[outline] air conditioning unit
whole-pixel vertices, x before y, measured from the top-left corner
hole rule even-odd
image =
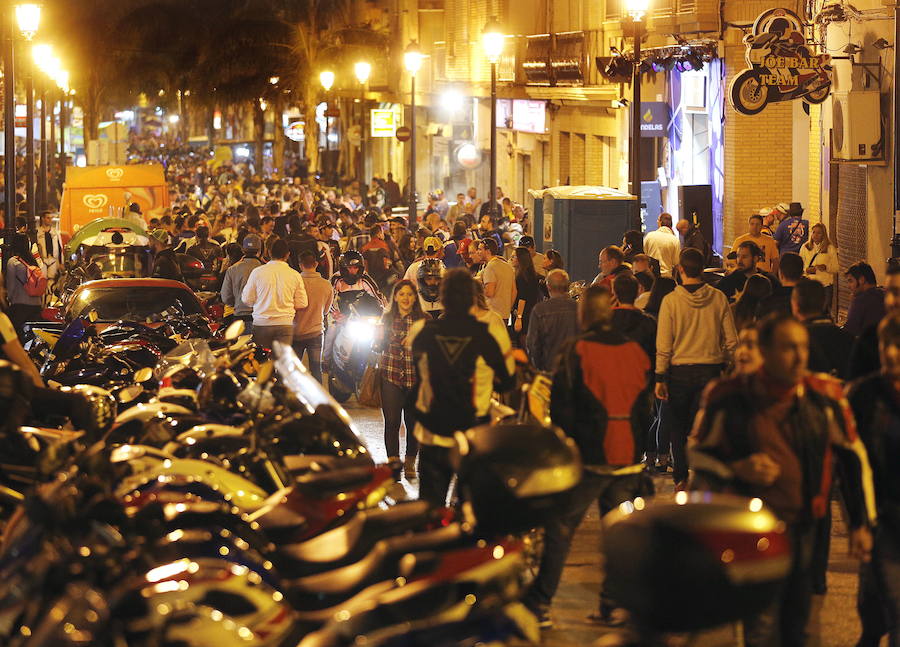
[[[854,91],[834,92],[832,96],[833,133],[833,160],[857,161],[872,160],[880,157],[883,151],[880,94],[878,90],[852,90]]]

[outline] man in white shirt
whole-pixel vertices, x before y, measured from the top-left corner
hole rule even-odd
[[[497,255],[499,250],[496,241],[492,238],[484,238],[477,243],[476,250],[476,262],[484,263],[484,267],[479,276],[485,288],[485,294],[490,308],[505,322],[509,320],[512,308],[517,295],[515,271],[509,263]]]
[[[271,349],[275,340],[292,345],[296,311],[306,308],[309,302],[301,275],[288,265],[287,260],[290,251],[287,242],[278,238],[271,247],[271,260],[264,265],[255,269],[250,273],[241,295],[242,302],[253,308],[253,329],[254,341],[263,348]]]
[[[647,234],[644,239],[644,252],[660,262],[660,276],[673,277],[672,269],[677,265],[680,252],[680,242],[672,227],[673,223],[671,214],[661,213],[658,219],[658,229]]]

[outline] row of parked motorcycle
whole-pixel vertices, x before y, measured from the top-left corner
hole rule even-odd
[[[377,465],[348,414],[308,373],[290,347],[279,345],[269,353],[255,346],[239,321],[214,335],[203,318],[166,311],[158,321],[99,323],[88,313],[63,326],[57,337],[44,329],[27,347],[49,385],[88,398],[92,419],[88,429],[70,429],[52,413],[29,408],[29,381],[11,365],[0,366],[0,407],[8,413],[1,424],[6,451],[0,469],[0,500],[5,523],[0,551],[0,643],[12,646],[267,646],[500,644],[537,641],[535,620],[518,601],[529,576],[526,534],[559,505],[559,498],[581,478],[578,452],[562,433],[539,425],[497,425],[469,430],[455,455],[462,506],[434,509],[419,501],[406,501],[389,465]]]
[[[77,430],[55,411],[34,410],[31,382],[12,365],[0,362],[0,431],[5,448],[0,466],[0,644],[16,647],[121,646],[160,647],[319,647],[345,645],[423,646],[527,644],[540,641],[534,616],[519,602],[539,560],[534,532],[559,512],[583,473],[577,447],[546,419],[546,381],[527,385],[520,414],[458,434],[451,458],[457,473],[457,506],[440,509],[408,499],[393,475],[397,465],[378,465],[346,411],[308,372],[289,346],[258,349],[239,321],[214,331],[206,317],[173,308],[142,321],[100,321],[92,309],[66,323],[37,326],[27,348],[50,387],[82,396],[89,405],[89,419]],[[690,630],[727,620],[767,602],[790,560],[775,517],[756,503],[705,496],[669,502],[636,501],[623,506],[605,532],[608,588],[635,616],[636,644],[654,644],[656,630]],[[763,537],[772,547],[768,553],[723,562],[719,556],[734,543],[755,545]],[[345,342],[355,365],[371,335],[358,331]],[[675,581],[685,593],[681,604],[666,593]]]

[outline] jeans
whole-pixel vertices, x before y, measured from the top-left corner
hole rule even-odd
[[[412,389],[398,386],[381,377],[381,390],[382,410],[384,421],[384,441],[388,458],[400,457],[400,424],[404,422],[406,438],[406,449],[405,456],[407,460],[414,459],[418,451],[418,442],[413,433],[415,425],[415,405],[412,395]]]
[[[872,558],[869,564],[861,564],[857,605],[862,627],[862,635],[857,647],[877,647],[883,635],[888,634],[890,647],[900,647],[900,532],[880,525],[875,531]]]
[[[284,326],[278,325],[274,326],[270,325],[255,325],[253,331],[253,338],[257,345],[266,349],[272,350],[276,340],[290,346],[293,340],[293,325]]]
[[[308,354],[309,370],[313,377],[321,383],[322,381],[322,354],[323,334],[317,335],[293,340],[293,348],[299,359],[303,360],[304,351]]]
[[[422,444],[419,449],[419,498],[437,507],[445,507],[449,488],[454,472],[450,464],[449,458],[450,452],[449,448],[439,446]]]
[[[817,529],[814,523],[788,525],[788,536],[791,546],[792,562],[789,574],[774,597],[769,607],[754,615],[743,619],[745,647],[801,647],[806,644],[806,633],[813,591],[814,570],[811,565],[817,539]]]
[[[663,414],[669,427],[673,462],[673,478],[676,483],[687,479],[688,473],[686,450],[686,442],[692,428],[702,393],[707,384],[721,375],[722,366],[718,364],[712,365],[698,364],[671,366],[668,375],[668,400]]]
[[[602,517],[623,502],[652,492],[652,484],[643,473],[623,476],[601,475],[585,470],[581,481],[570,493],[565,510],[545,526],[543,552],[538,573],[524,599],[525,605],[533,610],[549,608],[559,584],[574,535],[591,504],[596,500]],[[601,591],[601,606],[612,606],[613,602]]]
[[[23,327],[25,323],[32,321],[39,321],[42,319],[41,315],[42,311],[41,306],[22,304],[10,304],[8,311],[9,318],[20,339],[23,340]]]
[[[670,446],[669,429],[665,415],[665,402],[660,400],[655,400],[654,411],[655,416],[648,431],[648,441],[646,453],[650,456],[668,457]]]

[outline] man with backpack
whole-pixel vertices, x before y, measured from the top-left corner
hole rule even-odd
[[[240,319],[245,322],[247,332],[252,332],[252,307],[242,301],[241,294],[251,272],[263,264],[259,257],[262,245],[261,238],[253,233],[244,238],[242,245],[244,255],[242,259],[229,267],[225,274],[221,292],[221,300],[227,305],[234,306],[234,319]]]

